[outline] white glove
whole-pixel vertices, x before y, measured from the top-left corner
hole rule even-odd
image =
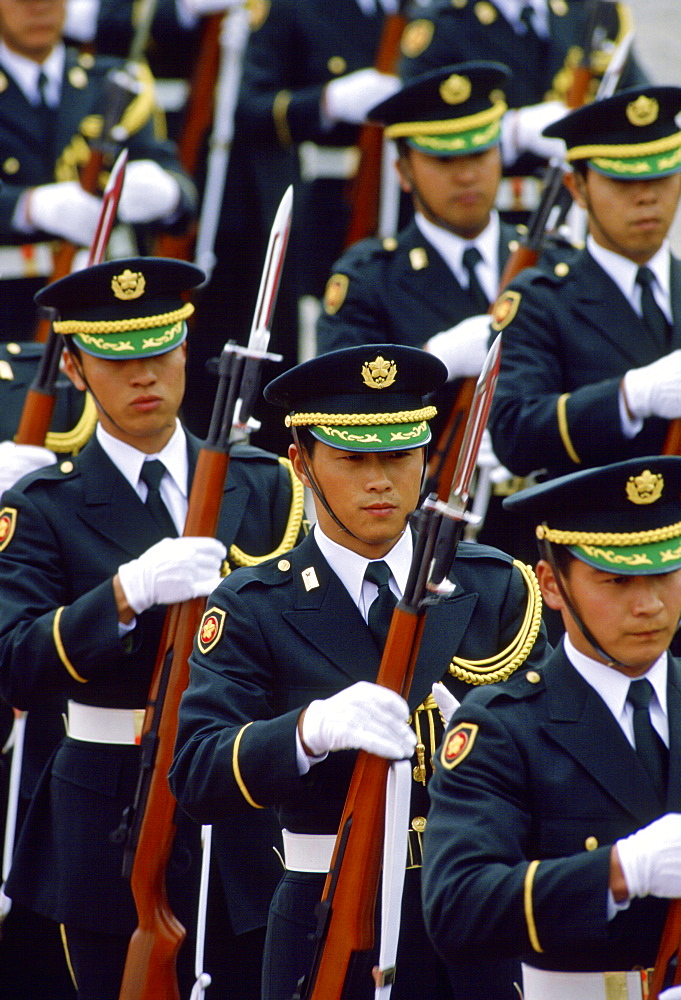
[[[627,407],[633,416],[642,419],[653,415],[667,419],[674,419],[681,416],[681,349],[678,349],[648,365],[627,371],[623,380],[623,387]]]
[[[362,749],[388,759],[410,758],[416,744],[416,735],[406,722],[410,711],[405,700],[395,692],[380,685],[361,681],[326,699],[313,701],[306,709],[302,723],[302,740],[313,756],[320,756],[331,751],[346,749]]]
[[[448,369],[448,381],[463,377],[477,377],[480,373],[488,351],[491,317],[485,313],[467,318],[449,329],[433,336],[424,344],[424,349],[441,359]]]
[[[93,240],[101,209],[101,200],[85,191],[76,180],[51,184],[45,184],[32,189],[29,193],[26,209],[27,221],[35,230],[42,230],[80,246],[90,246]]]
[[[127,601],[135,613],[139,614],[153,605],[167,605],[210,594],[220,582],[220,566],[226,555],[226,548],[219,540],[206,537],[181,537],[177,538],[165,538],[151,547],[138,558],[119,567],[118,576]]]
[[[536,105],[532,105],[507,111],[502,122],[502,151],[504,163],[511,164],[524,152],[530,152],[546,160],[556,157],[563,159],[567,150],[564,140],[557,138],[550,138],[542,135],[543,129],[566,115],[569,110],[561,101],[548,101]]]
[[[359,124],[365,121],[368,113],[372,108],[398,91],[401,85],[398,76],[379,72],[374,67],[362,69],[330,81],[325,87],[323,101],[323,111],[332,120]]]
[[[444,720],[445,727],[448,726],[451,717],[459,706],[460,702],[456,698],[442,682],[435,682],[432,687],[432,693],[438,708]]]
[[[630,897],[643,897],[650,895],[666,898],[676,898],[681,896],[681,813],[668,813],[615,844]]]
[[[177,0],[177,5],[187,17],[199,17],[217,12],[221,12],[239,6],[244,6],[247,0]]]
[[[7,440],[0,443],[0,493],[12,486],[25,475],[38,469],[56,463],[56,457],[52,452],[45,448],[31,445],[21,445]]]
[[[153,160],[137,160],[127,164],[118,210],[118,217],[121,222],[129,224],[144,224],[172,215],[178,207],[181,192],[178,180]]]
[[[676,986],[663,991],[659,995],[659,1000],[681,1000],[681,986]]]

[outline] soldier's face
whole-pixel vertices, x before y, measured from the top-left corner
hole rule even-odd
[[[79,390],[89,388],[94,396],[100,423],[113,436],[147,454],[155,454],[168,442],[174,431],[185,388],[186,343],[158,356],[124,360],[109,360],[81,354],[80,365],[67,353],[63,368]]]
[[[411,148],[397,163],[402,189],[412,194],[416,206],[430,222],[449,230],[465,239],[473,239],[487,226],[494,203],[501,174],[501,160],[498,146],[482,152],[452,157],[435,157]]]
[[[566,589],[580,617],[604,651],[630,669],[621,671],[632,677],[646,672],[670,644],[681,615],[681,569],[670,573],[645,576],[619,575],[598,570],[575,558],[571,561],[566,580]],[[561,612],[566,630],[575,647],[586,655],[599,660],[603,659],[588,642],[568,610],[555,582],[553,570],[546,561],[537,564],[537,573],[544,598],[548,606]]]
[[[307,455],[308,465],[327,501],[336,515],[356,538],[341,530],[314,495],[315,507],[320,526],[326,535],[337,543],[370,559],[379,558],[391,549],[405,529],[407,516],[415,509],[419,496],[424,457],[423,448],[404,451],[363,453],[339,450],[317,441],[312,456]],[[305,486],[310,486],[296,448],[293,444],[288,451],[296,473]]]
[[[8,48],[30,59],[41,62],[47,57],[61,37],[65,15],[65,0],[0,0],[0,34]]]
[[[605,176],[587,168],[586,178],[574,174],[568,183],[575,198],[588,212],[590,233],[598,244],[633,261],[640,266],[650,260],[660,248],[673,221],[681,191],[681,173],[673,174],[663,178],[632,180],[622,180]]]

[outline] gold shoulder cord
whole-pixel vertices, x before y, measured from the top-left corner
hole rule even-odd
[[[540,629],[542,612],[542,600],[539,585],[532,567],[513,559],[513,564],[520,572],[528,590],[528,599],[523,622],[514,640],[503,650],[494,656],[486,659],[476,661],[453,657],[449,667],[449,672],[458,679],[472,685],[483,685],[505,680],[525,661],[533,646]]]
[[[257,556],[245,554],[236,544],[231,546],[228,555],[229,562],[237,567],[254,566],[267,560],[274,558],[292,549],[297,539],[302,522],[304,510],[304,487],[295,475],[291,462],[288,458],[279,457],[278,461],[287,469],[290,478],[292,492],[291,505],[287,525],[280,545],[269,554]]]
[[[85,445],[93,433],[97,422],[97,415],[95,405],[90,393],[86,391],[83,411],[79,420],[71,430],[66,432],[50,432],[46,435],[45,447],[56,453],[77,454]]]

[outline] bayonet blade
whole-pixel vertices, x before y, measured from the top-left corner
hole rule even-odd
[[[123,149],[119,154],[111,171],[107,184],[103,193],[101,210],[92,244],[89,251],[87,265],[92,266],[103,261],[111,231],[115,221],[124,179],[128,156],[128,149]]]

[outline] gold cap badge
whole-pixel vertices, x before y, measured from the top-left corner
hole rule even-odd
[[[371,388],[380,389],[388,387],[394,383],[397,373],[397,368],[394,362],[386,360],[380,355],[373,362],[365,363],[362,367],[361,373],[365,385]]]
[[[115,297],[122,300],[131,300],[139,298],[144,294],[146,282],[142,272],[134,272],[127,268],[118,275],[112,276],[111,285]]]
[[[446,104],[454,105],[463,103],[469,99],[472,89],[470,80],[466,77],[456,74],[452,74],[439,86],[439,92],[442,99]]]
[[[626,484],[626,490],[627,498],[633,503],[639,505],[646,505],[651,504],[658,500],[662,493],[664,485],[664,480],[662,474],[653,474],[648,469],[637,476],[630,476]]]
[[[636,100],[629,103],[626,109],[626,116],[629,122],[635,126],[646,126],[655,122],[659,115],[659,105],[657,100],[641,94]]]

